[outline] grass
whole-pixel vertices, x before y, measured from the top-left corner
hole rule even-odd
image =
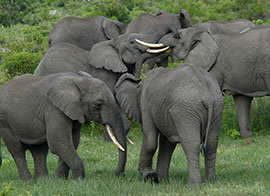
[[[178,145],[173,155],[170,170],[170,182],[166,184],[153,185],[150,183],[144,183],[137,170],[141,143],[142,133],[138,130],[130,130],[129,137],[136,142],[134,146],[128,145],[128,159],[125,174],[119,177],[114,177],[114,171],[116,167],[118,157],[116,148],[113,144],[104,142],[100,133],[83,133],[78,151],[85,164],[86,176],[85,180],[76,180],[70,179],[66,180],[56,179],[54,176],[54,171],[58,157],[49,152],[47,164],[49,172],[49,177],[38,181],[34,180],[26,182],[20,180],[17,171],[14,161],[2,143],[3,164],[0,168],[0,190],[14,195],[48,195],[52,196],[75,195],[145,195],[149,196],[154,195],[171,195],[227,195],[269,195],[270,187],[270,155],[268,151],[270,142],[270,134],[268,133],[257,135],[249,139],[243,139],[233,140],[224,134],[221,134],[218,151],[216,167],[216,182],[204,183],[198,186],[192,187],[187,184],[188,176],[188,171],[186,158],[180,145]],[[30,170],[33,171],[33,162],[30,153],[26,153]],[[204,176],[204,165],[203,157],[200,158],[202,176]],[[153,164],[155,168],[156,160],[155,155]],[[9,188],[6,184],[13,182]]]

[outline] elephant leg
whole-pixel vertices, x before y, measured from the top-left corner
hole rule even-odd
[[[252,136],[253,134],[250,129],[250,109],[251,103],[253,98],[241,95],[234,95],[233,98],[234,98],[234,102],[236,107],[238,122],[240,129],[240,134],[241,138],[247,138]]]
[[[68,166],[63,160],[64,159],[59,158],[55,172],[55,176],[58,177],[60,177],[67,178],[69,173],[70,168]],[[73,122],[73,128],[72,133],[73,141],[75,149],[76,151],[77,149],[79,144],[80,138],[80,136],[81,124],[77,122]]]
[[[32,177],[27,166],[27,164],[25,154],[25,150],[26,150],[24,146],[15,136],[11,134],[13,132],[8,128],[1,127],[1,135],[6,146],[8,150],[12,156],[16,164],[20,178],[24,180],[28,180],[32,179]]]
[[[48,176],[48,172],[46,162],[46,160],[48,152],[48,147],[47,143],[43,143],[45,144],[37,145],[32,145],[29,149],[32,154],[34,161],[34,178],[37,179],[39,178]]]
[[[60,111],[58,109],[51,106],[51,107],[47,109],[47,113],[45,115],[47,138],[48,144],[51,152],[59,156],[67,166],[71,169],[73,178],[85,178],[85,171],[83,162],[77,153],[75,149],[73,139],[73,121],[71,120]]]
[[[200,117],[196,118],[197,114],[196,115],[197,110],[195,111],[186,108],[189,105],[183,106],[183,109],[179,104],[178,109],[174,114],[172,111],[171,115],[173,116],[173,120],[179,137],[180,138],[180,142],[186,155],[188,162],[189,173],[189,177],[188,181],[190,185],[196,185],[201,183],[201,177],[199,163],[200,146],[201,142],[201,121]],[[192,105],[190,105],[190,108],[192,108]],[[181,112],[178,111],[179,109]],[[186,111],[188,112],[183,112]]]
[[[158,178],[156,173],[152,168],[152,159],[157,147],[157,139],[158,135],[157,134],[157,130],[155,126],[149,118],[144,115],[143,116],[144,121],[142,126],[143,134],[143,138],[140,156],[139,165],[138,169],[143,178],[144,181],[150,180],[152,182],[158,183]]]
[[[157,166],[157,172],[159,180],[162,181],[167,182],[168,180],[168,176],[170,164],[172,154],[175,148],[177,143],[171,143],[165,136],[160,133],[159,144],[159,148]]]
[[[190,185],[194,185],[201,184],[201,178],[199,161],[200,145],[200,140],[194,140],[196,141],[185,142],[181,143],[184,151],[187,157],[188,163],[189,175],[189,177],[188,181]]]
[[[208,136],[208,139],[206,144],[205,161],[205,180],[208,181],[213,181],[215,178],[215,171],[216,153],[217,151],[219,134],[221,129],[222,113],[222,105],[221,107],[217,107],[214,118],[212,118]]]

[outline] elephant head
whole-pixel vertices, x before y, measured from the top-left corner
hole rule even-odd
[[[189,14],[188,13],[185,9],[181,9],[179,14],[172,14],[172,13],[161,10],[154,14],[155,16],[159,16],[163,18],[167,18],[167,21],[177,21],[176,26],[177,25],[179,29],[184,28],[186,28],[191,27],[191,23]],[[176,19],[177,17],[177,20]]]
[[[108,39],[113,39],[126,32],[126,25],[124,23],[114,20],[108,19],[104,19],[102,26],[103,28],[104,33]]]
[[[166,33],[162,32],[157,32],[153,35],[145,35],[134,33],[126,33],[112,40],[102,42],[95,44],[89,54],[89,63],[97,68],[103,68],[110,71],[121,74],[127,72],[131,73],[135,73],[138,78],[140,76],[141,66],[144,61],[149,58],[156,56],[165,51],[170,47],[165,47],[161,45],[156,44],[149,46],[142,45],[137,43],[136,40],[141,40],[151,42],[156,42],[163,36],[169,32],[177,32],[176,28],[171,27],[172,29],[168,28]]]
[[[94,17],[84,18],[70,17],[66,17],[60,20],[53,28],[48,37],[48,47],[61,43],[71,43],[85,50],[91,50],[92,46],[97,43],[103,41],[110,40],[115,38],[121,34],[124,34],[126,31],[126,26],[124,23],[114,20],[112,20],[102,16],[92,16]]]
[[[195,27],[189,27],[191,28],[182,29],[178,31],[178,36],[173,35],[175,34],[170,33],[162,37],[159,42],[166,46],[170,47],[173,51],[173,55],[180,60],[184,60],[185,62],[197,65],[208,71],[209,71],[215,62],[218,56],[220,50],[218,45],[214,38],[205,30],[203,28]]]
[[[123,123],[120,114],[118,106],[112,93],[105,83],[100,80],[95,78],[84,72],[79,72],[80,77],[75,79],[70,77],[67,77],[56,82],[49,90],[47,94],[49,99],[53,105],[60,109],[63,113],[71,119],[79,121],[80,123],[84,123],[86,121],[93,121],[98,122],[106,126],[108,133],[112,140],[117,146],[119,149],[119,160],[118,167],[116,171],[117,175],[124,171],[126,160],[126,140]]]

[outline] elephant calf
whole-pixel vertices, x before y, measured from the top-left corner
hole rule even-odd
[[[168,180],[168,176],[170,160],[177,143],[181,143],[188,160],[189,174],[189,184],[197,184],[201,183],[201,177],[199,163],[200,145],[205,154],[206,180],[213,180],[215,176],[215,162],[223,108],[223,98],[216,80],[208,73],[202,69],[189,64],[183,64],[176,68],[172,69],[158,68],[150,71],[142,83],[138,85],[139,80],[128,74],[121,76],[115,87],[117,99],[121,105],[129,114],[134,119],[142,124],[143,138],[139,164],[139,171],[145,180],[150,180],[156,182]],[[158,132],[160,134],[159,141],[159,149],[157,165],[157,173],[152,170],[152,159],[157,147]]]
[[[119,163],[116,172],[119,173],[124,171],[126,160],[126,141],[122,121],[114,98],[109,88],[101,81],[84,72],[77,73],[59,73],[41,77],[30,74],[23,75],[15,79],[10,81],[0,89],[0,133],[8,149],[15,161],[21,179],[27,180],[32,178],[27,166],[25,155],[25,150],[29,149],[32,154],[34,161],[34,174],[35,178],[43,177],[48,175],[46,160],[49,147],[51,152],[59,156],[58,164],[55,173],[57,177],[67,177],[70,169],[74,178],[84,178],[85,172],[83,163],[76,151],[79,144],[81,124],[88,120],[92,120],[104,124],[108,129],[109,134],[112,135],[112,140],[119,146]]]

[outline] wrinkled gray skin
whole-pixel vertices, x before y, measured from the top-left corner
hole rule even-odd
[[[205,154],[206,180],[213,180],[215,176],[215,162],[222,115],[223,104],[223,100],[221,92],[215,79],[208,73],[202,69],[189,64],[183,64],[177,68],[172,69],[158,68],[151,70],[147,75],[146,79],[139,85],[139,80],[128,74],[122,75],[115,87],[117,99],[133,119],[142,124],[143,138],[139,166],[139,170],[144,180],[150,180],[154,182],[167,181],[171,156],[175,148],[177,143],[181,143],[188,160],[189,174],[189,184],[197,184],[201,183],[201,177],[199,163],[200,145],[203,145]],[[157,165],[157,171],[152,170],[152,159],[157,147],[158,134],[160,135],[159,140],[159,149]]]
[[[209,35],[209,33],[202,29],[198,28],[191,28],[179,31],[180,39],[175,39],[173,35],[164,36],[161,41],[163,43],[174,47],[173,52],[176,57],[180,59],[185,59],[185,62],[192,63],[203,68],[213,74],[218,81],[220,87],[225,93],[233,95],[233,96],[237,111],[238,121],[240,128],[240,134],[242,138],[246,138],[252,136],[252,132],[250,130],[250,107],[253,97],[260,97],[269,95],[270,91],[269,70],[270,54],[269,56],[270,44],[270,26],[258,26],[239,34],[231,35],[218,34],[214,36]]]
[[[143,52],[148,48],[138,45],[135,41],[135,37],[150,42],[157,42],[162,36],[170,31],[169,27],[165,32],[161,34],[158,32],[153,36],[144,36],[137,34],[124,34],[112,40],[101,42],[94,45],[91,51],[87,51],[69,43],[64,43],[55,45],[48,49],[48,50],[40,62],[34,74],[40,76],[62,72],[77,72],[81,70],[86,72],[106,83],[114,95],[114,87],[120,75],[126,72],[133,73],[137,64],[143,63],[148,56],[152,57],[154,55],[145,53]],[[128,133],[130,126],[130,122],[122,110],[121,115],[123,120],[125,132]],[[108,139],[105,131],[105,139]]]
[[[159,11],[155,14],[153,15],[146,13],[141,14],[132,21],[127,27],[127,33],[138,33],[146,35],[152,35],[156,32],[163,30],[166,31],[166,29],[168,25],[172,28],[176,28],[177,30],[183,28],[191,27],[190,18],[186,10],[182,9],[181,9],[179,14],[174,14],[169,12],[163,11]],[[153,69],[156,63],[159,67],[167,67],[168,65],[168,55],[170,54],[164,53],[154,58],[147,60],[148,66],[149,64],[149,69]]]
[[[89,50],[90,51],[93,45],[99,42],[108,40],[113,39],[120,35],[125,33],[126,29],[126,25],[124,23],[114,20],[112,20],[102,16],[92,16],[94,17],[84,18],[70,17],[66,17],[62,19],[57,23],[55,25],[50,33],[48,37],[48,47],[61,43],[71,43],[85,50]]]
[[[126,149],[126,141],[121,118],[118,109],[116,102],[109,88],[101,81],[83,72],[79,72],[79,75],[74,73],[59,73],[41,77],[30,74],[23,75],[10,81],[1,88],[0,93],[0,133],[9,151],[12,155],[15,161],[21,179],[27,180],[32,178],[27,166],[25,156],[25,152],[28,148],[32,154],[34,161],[34,178],[44,177],[48,175],[46,164],[46,159],[49,147],[51,152],[59,156],[58,164],[55,173],[56,177],[67,177],[70,169],[74,178],[85,178],[85,171],[83,163],[76,151],[79,144],[81,124],[86,121],[91,120],[110,125],[117,139],[124,149]],[[126,152],[119,151],[119,164],[116,173],[124,172],[126,160]]]
[[[255,24],[250,21],[246,19],[239,19],[237,20],[225,22],[210,21],[203,23],[199,23],[192,26],[196,27],[200,27],[205,29],[208,33],[212,35],[217,34],[238,34],[238,33],[246,31],[253,27],[255,27]]]

